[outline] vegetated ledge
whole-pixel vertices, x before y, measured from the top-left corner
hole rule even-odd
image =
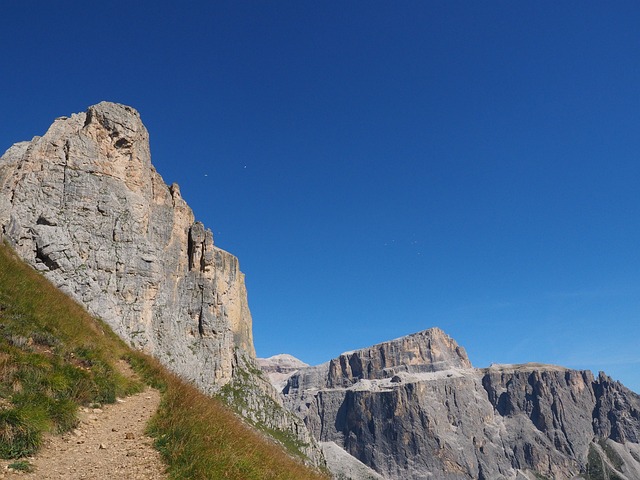
[[[141,390],[143,381],[161,390],[163,402],[147,428],[166,462],[169,477],[175,479],[322,479],[327,477],[320,472],[310,469],[291,457],[278,445],[265,440],[260,433],[254,431],[219,401],[204,394],[169,372],[152,358],[129,348],[103,323],[93,318],[79,305],[60,292],[41,275],[17,258],[7,245],[0,244],[0,457],[19,458],[37,453],[45,433],[62,433],[75,427],[77,423],[76,413],[79,406],[114,402],[117,397]],[[127,359],[141,377],[142,381],[128,379],[118,373],[115,364],[120,359]]]

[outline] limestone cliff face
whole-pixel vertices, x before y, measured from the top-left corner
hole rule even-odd
[[[193,212],[182,199],[177,185],[167,186],[151,164],[148,134],[135,109],[117,104],[104,102],[89,108],[87,112],[57,119],[44,135],[12,146],[0,160],[0,227],[4,236],[24,259],[42,272],[59,287],[86,306],[91,313],[102,318],[123,338],[136,347],[148,351],[181,376],[193,381],[204,391],[212,391],[232,379],[236,349],[254,359],[251,317],[248,306],[243,275],[240,271],[237,258],[214,245],[212,233],[194,219]]]
[[[167,186],[151,164],[148,134],[137,111],[124,105],[104,102],[89,108],[87,112],[57,119],[43,136],[13,145],[0,159],[0,232],[22,258],[41,271],[56,285],[110,325],[115,332],[134,347],[145,350],[182,377],[193,382],[204,392],[217,393],[232,401],[242,401],[242,415],[257,426],[268,431],[276,430],[293,442],[310,463],[323,465],[322,451],[301,420],[283,408],[281,398],[257,368],[252,335],[252,322],[243,275],[236,257],[216,247],[211,231],[195,220],[192,211],[182,198],[177,184]]]
[[[377,345],[352,352],[344,353],[337,358],[329,362],[327,382],[327,387],[347,387],[362,379],[376,379],[389,377],[398,372],[432,372],[453,367],[467,368],[471,366],[465,351],[441,330],[436,327],[428,330]]]
[[[591,480],[601,478],[640,479],[640,397],[602,374],[597,379],[589,372],[537,364],[493,366],[487,369],[473,369],[463,350],[439,329],[431,330],[347,354],[317,367],[304,368],[292,375],[283,391],[286,405],[304,419],[309,430],[322,442],[333,442],[387,479],[497,479],[574,478],[580,475]]]

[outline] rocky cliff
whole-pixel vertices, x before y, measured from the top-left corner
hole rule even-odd
[[[135,109],[105,101],[82,113],[57,119],[43,136],[14,145],[0,159],[0,230],[4,239],[28,262],[108,324],[127,342],[152,354],[179,375],[194,382],[204,391],[222,396],[253,424],[278,438],[315,464],[324,462],[316,439],[320,440],[337,478],[440,479],[516,479],[567,478],[640,480],[640,397],[605,375],[539,364],[492,366],[486,369],[473,368],[463,348],[437,328],[345,354],[320,366],[309,367],[289,357],[277,357],[264,364],[269,374],[284,384],[281,396],[258,371],[243,275],[234,256],[216,247],[212,233],[196,220],[176,185],[167,186],[151,164],[147,131]]]
[[[252,323],[243,275],[236,257],[215,246],[212,232],[195,220],[193,212],[181,197],[178,185],[167,186],[151,164],[148,133],[137,111],[124,105],[102,102],[79,114],[58,118],[44,135],[12,146],[0,159],[0,231],[21,257],[49,278],[53,283],[111,326],[118,335],[135,347],[147,351],[179,375],[193,382],[203,391],[214,394],[227,384],[236,393],[241,387],[243,397],[251,400],[243,412],[254,423],[271,430],[282,430],[294,436],[315,464],[321,461],[320,451],[300,420],[282,409],[279,396],[258,373],[252,336]],[[264,404],[269,404],[269,415],[264,414]]]
[[[538,364],[493,366],[486,369],[473,369],[464,350],[439,329],[432,329],[344,355],[320,366],[303,368],[289,378],[283,394],[290,409],[298,414],[321,442],[333,442],[387,479],[490,479],[583,478],[640,479],[640,397],[602,374],[596,378],[589,372]]]
[[[148,134],[136,111],[126,106],[104,102],[79,114],[58,118],[44,135],[12,146],[0,160],[0,224],[4,236],[24,259],[40,270],[59,287],[86,306],[91,313],[103,319],[122,337],[134,346],[148,351],[180,375],[193,381],[206,392],[232,379],[236,348],[253,358],[252,321],[247,302],[244,277],[240,271],[237,258],[215,246],[212,233],[194,219],[194,214],[181,197],[178,185],[167,186],[151,164]]]

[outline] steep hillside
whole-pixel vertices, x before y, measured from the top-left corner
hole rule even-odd
[[[45,433],[61,433],[76,427],[78,406],[112,403],[116,398],[139,390],[143,385],[120,374],[115,366],[120,359],[127,359],[146,381],[162,390],[162,405],[148,428],[156,440],[156,446],[165,458],[170,477],[176,479],[209,479],[222,478],[249,479],[319,479],[324,477],[291,458],[280,446],[249,428],[217,400],[200,392],[171,373],[149,357],[131,349],[104,324],[93,318],[79,305],[71,300],[54,287],[41,275],[25,264],[4,243],[0,247],[0,457],[17,458],[37,452]]]

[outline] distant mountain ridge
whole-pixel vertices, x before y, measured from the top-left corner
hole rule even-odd
[[[590,371],[579,371],[544,364],[496,365],[482,369],[473,368],[464,350],[439,328],[428,330],[363,349],[345,353],[319,366],[302,368],[291,375],[282,391],[287,406],[304,420],[307,426],[320,442],[333,442],[386,479],[529,479],[552,478],[616,479],[640,480],[640,396],[601,373],[596,379]]]

